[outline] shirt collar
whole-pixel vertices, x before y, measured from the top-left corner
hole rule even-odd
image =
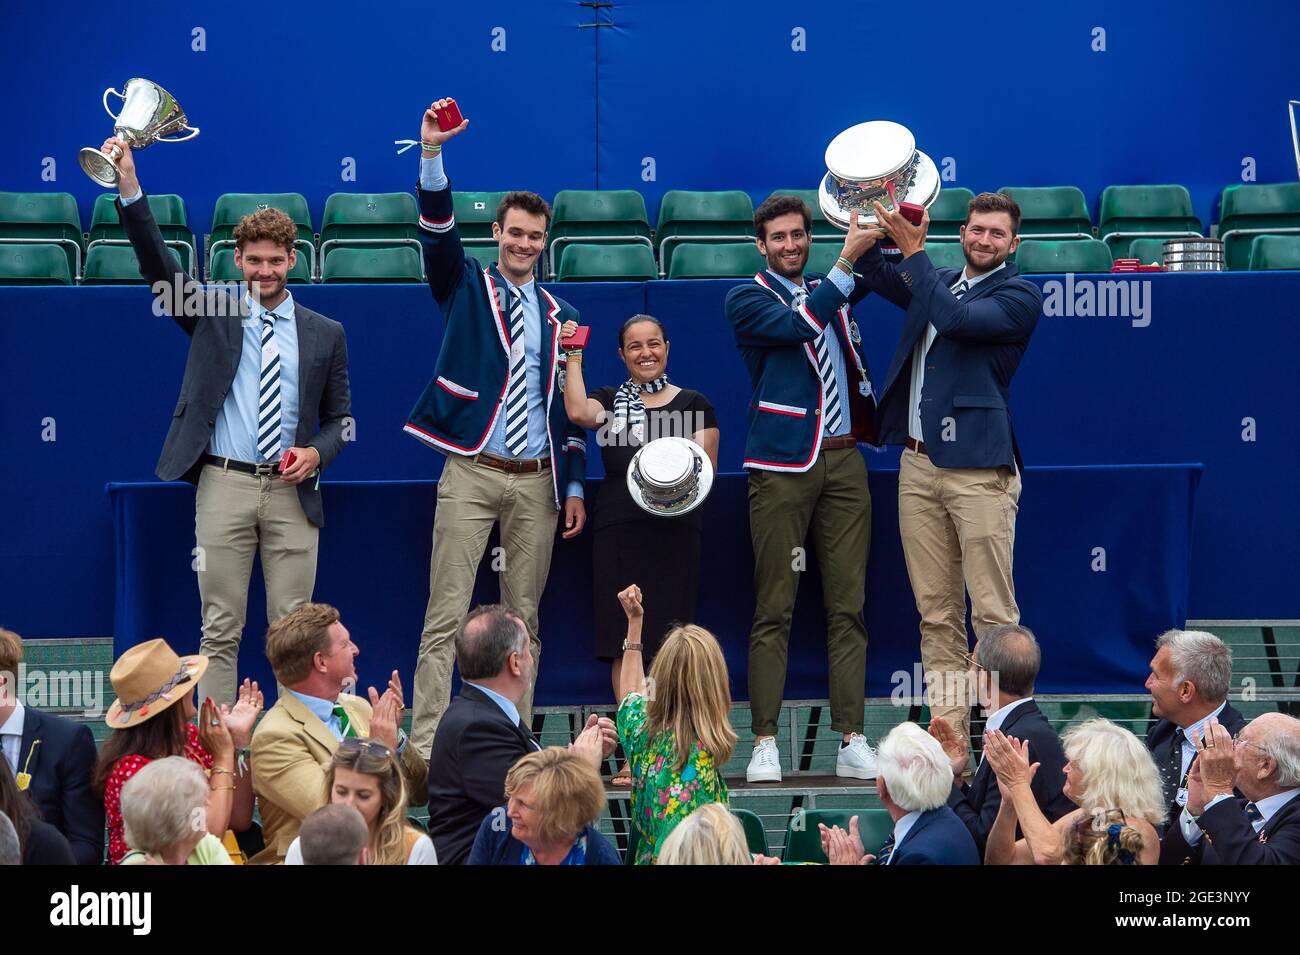
[[[506,715],[510,720],[512,724],[517,725],[520,721],[520,716],[516,704],[507,698],[484,686],[466,681],[466,685],[471,686],[488,696]]]
[[[535,287],[536,283],[535,279],[530,279],[526,284],[516,286],[512,284],[507,279],[507,284],[513,289],[518,292],[525,303],[532,303],[535,298]]]
[[[292,295],[286,288],[286,298],[277,305],[275,309],[269,311],[278,319],[291,319],[295,317],[295,307]],[[245,301],[250,313],[251,318],[260,320],[263,314],[268,311],[264,306],[253,300],[251,294],[246,294]]]
[[[1300,788],[1292,788],[1254,802],[1262,817],[1265,824],[1273,815],[1300,793]]]
[[[5,723],[0,728],[0,735],[14,735],[21,738],[25,725],[25,711],[21,701],[15,699],[14,707]]]
[[[1218,717],[1227,705],[1227,699],[1214,710],[1195,723],[1183,729],[1184,736],[1183,745],[1187,747],[1195,748],[1192,739],[1192,733],[1194,730],[1204,737],[1205,726],[1210,719]]]
[[[965,280],[968,290],[989,277],[1004,269],[1006,265],[1005,260],[995,268],[974,278],[968,276],[966,268],[963,268],[960,279]]]
[[[997,710],[987,718],[985,726],[985,732],[990,733],[999,730],[1014,709],[1024,703],[1029,702],[1033,700],[1032,696],[1013,701],[1005,705]]]
[[[789,292],[793,294],[800,288],[804,287],[801,274],[801,282],[797,284],[793,282],[789,279],[769,269],[767,271],[780,281]]]
[[[907,835],[921,816],[922,812],[918,810],[914,810],[909,812],[898,820],[895,824],[893,832],[894,838],[894,846],[893,851],[896,852]],[[889,861],[892,862],[892,853]]]
[[[320,721],[328,726],[333,718],[333,710],[338,705],[336,701],[332,701],[308,695],[290,689],[286,690],[304,704],[313,715],[317,716]]]

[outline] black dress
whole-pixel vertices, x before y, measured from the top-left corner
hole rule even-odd
[[[625,483],[628,466],[640,445],[630,440],[626,430],[614,437],[609,429],[616,387],[604,387],[589,394],[611,413],[596,433],[606,475],[595,503],[593,518],[593,592],[596,659],[607,662],[620,658],[628,621],[616,594],[634,583],[642,589],[645,614],[643,626],[644,656],[648,664],[672,624],[694,622],[698,594],[702,528],[702,507],[680,517],[660,517],[645,512],[633,501]],[[706,398],[696,391],[684,389],[663,407],[647,408],[646,437],[676,436],[690,438],[696,431],[718,427],[715,411]]]

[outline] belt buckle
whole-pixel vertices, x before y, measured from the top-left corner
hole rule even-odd
[[[275,465],[272,463],[254,463],[254,474],[257,476],[272,476],[274,473],[274,469]]]

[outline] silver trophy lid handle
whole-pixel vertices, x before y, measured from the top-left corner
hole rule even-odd
[[[125,95],[110,87],[104,91],[102,100],[105,109],[109,116],[115,120],[119,117],[113,112],[108,104],[108,96],[111,94],[125,101]]]
[[[201,130],[198,128],[187,126],[182,127],[182,131],[187,131],[188,135],[172,138],[158,137],[155,142],[174,143],[183,142],[195,138]]]

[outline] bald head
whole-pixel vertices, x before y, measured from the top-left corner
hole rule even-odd
[[[1021,698],[1032,695],[1041,662],[1041,652],[1035,636],[1027,626],[1007,624],[989,627],[979,638],[975,656],[980,667],[996,675],[998,691],[1007,696]]]
[[[477,682],[493,679],[501,675],[511,654],[523,652],[528,640],[528,630],[518,613],[502,605],[488,605],[475,608],[466,615],[455,637],[456,657],[462,679]]]
[[[1267,773],[1266,778],[1280,791],[1300,787],[1300,719],[1277,712],[1269,712],[1256,717],[1238,735],[1248,743],[1253,751],[1251,755],[1257,758],[1254,762],[1243,761],[1242,768],[1247,770],[1253,765],[1257,765],[1260,771]]]

